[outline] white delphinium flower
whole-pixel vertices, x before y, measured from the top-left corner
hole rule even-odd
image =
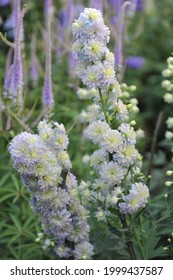
[[[138,161],[139,153],[136,149],[134,145],[128,144],[123,144],[125,145],[121,145],[117,151],[117,153],[113,156],[115,161],[116,161],[121,165],[125,167],[129,167],[129,166],[134,164]]]
[[[118,163],[111,161],[109,163],[105,163],[100,166],[100,171],[99,169],[100,176],[103,181],[110,186],[112,186],[119,185],[123,179],[125,175],[126,171],[126,170],[121,167]]]
[[[99,105],[97,104],[92,104],[87,107],[88,119],[89,123],[91,123],[95,121],[97,121],[99,115],[100,120],[103,120],[104,118],[104,117],[103,113]]]
[[[123,197],[124,202],[120,202],[119,205],[120,211],[124,213],[134,214],[134,213],[138,211],[139,208],[144,208],[148,202],[149,195],[149,191],[147,186],[141,183],[134,183],[136,184],[132,184],[132,186],[128,195]]]
[[[97,150],[91,155],[90,160],[90,165],[94,167],[96,170],[100,168],[100,166],[102,163],[107,161],[107,154],[106,154],[104,149],[99,149],[101,150]]]
[[[103,136],[103,141],[101,142],[101,146],[107,151],[111,153],[116,152],[119,147],[122,143],[122,141],[121,134],[116,130],[108,129]]]
[[[116,103],[112,104],[111,104],[110,108],[114,110],[116,112],[116,116],[117,120],[122,121],[123,121],[123,122],[128,120],[128,113],[127,106],[119,99]]]
[[[104,133],[109,129],[109,125],[106,122],[102,121],[94,121],[94,122],[90,124],[87,130],[88,136],[95,144],[100,143],[102,142]]]
[[[108,206],[115,207],[115,204],[116,206],[120,198],[119,197],[121,196],[122,192],[121,187],[118,187],[118,186],[114,188],[113,191],[112,191],[107,195],[106,202]]]
[[[128,124],[125,123],[121,124],[118,128],[118,129],[122,134],[124,140],[131,144],[135,144],[136,142],[136,134],[133,128],[134,127],[132,127]]]
[[[82,242],[76,245],[75,248],[74,252],[73,252],[76,259],[87,260],[92,258],[93,254],[93,248],[94,250],[93,244],[92,246],[89,242],[85,241],[83,242]]]

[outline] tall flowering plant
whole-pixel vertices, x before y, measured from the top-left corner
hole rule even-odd
[[[133,128],[129,122],[127,106],[121,100],[122,93],[114,71],[114,56],[107,47],[110,37],[109,28],[105,25],[100,11],[93,9],[87,8],[80,15],[78,19],[73,24],[73,35],[75,39],[73,46],[73,52],[78,61],[78,74],[84,84],[90,89],[95,89],[95,95],[93,100],[95,105],[89,125],[86,132],[86,136],[94,142],[99,148],[92,154],[90,162],[98,177],[91,183],[92,195],[97,207],[95,214],[97,219],[110,223],[110,217],[112,212],[116,210],[121,222],[122,226],[126,231],[127,245],[131,258],[136,258],[132,242],[129,239],[131,234],[128,228],[127,219],[130,221],[132,215],[139,213],[148,204],[149,192],[148,187],[145,185],[143,175],[141,172],[142,160],[141,156],[135,147],[136,141],[136,135]]]

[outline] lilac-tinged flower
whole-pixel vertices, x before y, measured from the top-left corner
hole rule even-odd
[[[126,66],[130,68],[138,69],[142,68],[145,63],[145,59],[144,57],[136,56],[129,56],[128,58],[127,56],[126,62]]]
[[[75,246],[74,255],[76,258],[77,259],[86,260],[91,259],[91,258],[93,255],[93,247],[94,249],[93,244],[92,246],[89,242],[85,241],[83,242],[82,242],[78,244]]]
[[[137,212],[140,207],[144,208],[146,205],[148,201],[149,195],[149,191],[147,186],[141,183],[133,183],[132,186],[128,195],[123,197],[124,202],[119,203],[119,205],[120,211],[126,214],[133,214]]]

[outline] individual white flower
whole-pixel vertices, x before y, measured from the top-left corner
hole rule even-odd
[[[129,143],[131,144],[135,144],[136,142],[136,134],[133,127],[132,127],[128,124],[126,123],[121,124],[118,128],[118,129],[122,134],[123,139]]]
[[[94,253],[93,252],[94,247],[89,242],[85,241],[84,241],[80,243],[78,243],[75,247],[75,248],[74,252],[73,252],[76,259],[86,260],[91,259]]]
[[[85,44],[84,50],[84,54],[86,58],[94,62],[98,61],[99,59],[100,61],[103,56],[105,51],[105,45],[98,41],[98,40],[93,39],[91,40]]]
[[[105,163],[101,165],[100,171],[99,171],[101,179],[107,184],[110,186],[112,186],[119,185],[123,179],[125,175],[126,171],[125,169],[116,163],[112,161],[108,162],[110,163]]]
[[[108,130],[109,126],[106,122],[100,121],[94,121],[94,122],[90,124],[87,130],[88,136],[95,144],[99,143],[103,140],[103,136],[106,131]]]
[[[101,149],[99,150],[97,150],[91,155],[90,160],[90,165],[94,167],[95,169],[99,169],[101,164],[106,161],[106,159],[107,153],[106,155],[105,150]]]
[[[101,142],[101,146],[107,151],[111,153],[116,152],[120,145],[121,145],[122,141],[121,134],[116,130],[108,129],[103,136],[103,141]]]
[[[128,195],[123,197],[124,202],[119,203],[119,207],[121,212],[128,214],[133,214],[137,212],[140,207],[144,208],[146,205],[148,201],[149,195],[149,191],[147,186],[141,183],[133,183],[132,186]]]
[[[140,203],[140,207],[145,207],[145,206],[148,201],[149,195],[149,191],[148,187],[144,184],[136,182],[137,183],[132,184],[131,189],[131,191],[137,192],[139,196]]]
[[[80,72],[79,71],[79,75],[85,85],[88,86],[89,89],[93,88],[97,88],[102,87],[103,75],[103,68],[101,63],[99,63],[89,66],[85,69]]]
[[[116,119],[122,121],[128,120],[128,112],[127,107],[120,99],[115,103],[111,104],[111,107],[110,108],[114,110],[115,110],[116,114]]]
[[[114,156],[114,160],[118,162],[121,165],[127,167],[134,164],[138,161],[138,157],[140,156],[137,150],[136,150],[134,145],[128,144],[123,144],[125,145],[121,145],[117,151],[117,152]]]

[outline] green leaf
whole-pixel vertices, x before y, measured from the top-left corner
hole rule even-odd
[[[10,216],[12,220],[16,226],[16,227],[21,233],[21,222],[20,221],[15,215],[11,214]]]
[[[11,173],[11,177],[15,187],[17,191],[20,191],[20,185],[18,181],[14,175],[12,174]]]
[[[0,198],[0,203],[1,203],[6,200],[9,199],[9,198],[14,196],[14,194],[12,193],[8,193],[10,194],[7,194]]]
[[[2,178],[0,181],[0,187],[4,185],[4,184],[10,176],[10,172],[7,172]]]

